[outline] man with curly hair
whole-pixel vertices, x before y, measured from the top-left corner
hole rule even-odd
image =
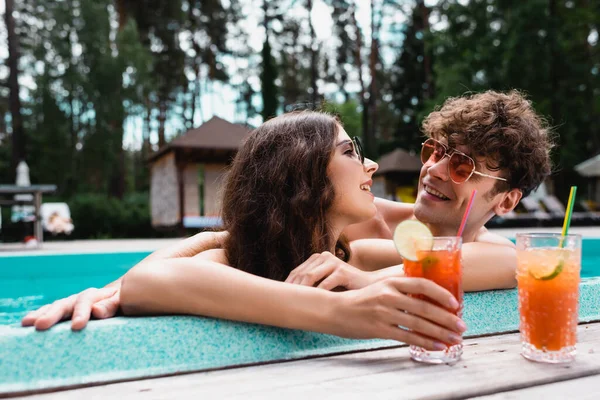
[[[395,228],[402,220],[416,218],[428,225],[436,236],[455,235],[472,191],[477,189],[477,196],[463,235],[464,290],[468,291],[515,287],[516,251],[511,241],[487,231],[484,225],[495,215],[503,215],[513,210],[520,200],[543,182],[551,171],[549,154],[552,144],[548,127],[534,111],[530,102],[517,91],[502,93],[488,91],[484,93],[448,99],[441,108],[431,113],[422,123],[425,136],[421,156],[423,163],[419,180],[418,196],[415,205],[376,199],[377,215],[370,221],[350,226],[344,233],[351,242],[351,247],[370,246],[378,248],[378,256],[363,260],[350,259],[350,264],[360,268],[331,263],[331,254],[319,256],[293,270],[286,282],[331,289],[340,286],[350,289],[360,289],[386,279],[402,277],[401,260],[390,239]],[[319,318],[319,308],[327,309],[328,305],[317,300],[304,304],[284,300],[293,297],[294,285],[270,281],[247,274],[225,282],[231,272],[219,267],[204,271],[204,281],[211,282],[202,300],[211,311],[208,315],[251,322],[270,323],[279,326],[308,329],[332,323]],[[83,329],[92,314],[97,318],[110,318],[118,311],[121,279],[102,289],[91,289],[56,302],[31,313],[23,320],[23,325],[35,325],[37,329],[47,329],[62,319],[73,318],[72,329]],[[202,232],[171,247],[154,253],[141,262],[163,264],[175,259],[192,257],[208,249],[220,247],[228,233]],[[352,337],[382,337],[373,331],[371,317],[358,316],[352,322]],[[261,303],[260,316],[252,305],[238,299],[241,294],[252,297],[254,303]],[[271,304],[285,308],[285,319],[280,314],[269,317]],[[235,309],[224,314],[216,309],[224,302]]]
[[[552,146],[551,132],[546,123],[534,110],[530,102],[518,91],[503,93],[492,91],[447,99],[442,107],[429,114],[423,122],[422,129],[426,137],[421,154],[423,165],[420,175],[416,204],[396,203],[380,199],[377,200],[379,214],[371,221],[349,227],[346,233],[351,240],[361,238],[390,238],[397,224],[406,219],[415,218],[428,225],[435,236],[451,236],[456,234],[472,191],[476,188],[477,194],[463,236],[463,264],[465,273],[464,290],[480,290],[515,286],[516,253],[512,242],[487,230],[484,225],[495,215],[503,215],[513,210],[521,199],[540,185],[551,172],[550,153]],[[395,253],[392,245],[380,242],[382,260],[370,260],[370,269],[381,269]],[[341,277],[331,283],[350,282],[349,286],[357,286],[352,282],[361,281],[355,274],[337,272]],[[378,272],[377,276],[388,276],[400,273],[397,267]],[[378,242],[358,240],[353,246],[375,246]],[[365,265],[366,261],[359,261],[354,264]]]

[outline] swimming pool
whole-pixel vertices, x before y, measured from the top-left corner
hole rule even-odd
[[[4,325],[18,323],[23,316],[29,311],[37,309],[41,306],[91,287],[101,287],[118,278],[138,262],[148,255],[148,252],[132,252],[130,253],[103,253],[51,255],[0,256],[0,325]]]
[[[148,252],[126,253],[20,256],[0,256],[0,397],[74,387],[238,366],[399,346],[398,342],[386,340],[352,340],[330,335],[208,318],[183,316],[128,318],[122,317],[90,322],[87,328],[79,332],[71,331],[69,323],[61,323],[46,332],[20,327],[19,321],[27,311],[90,287],[99,287],[117,278],[133,265],[146,256]],[[468,327],[465,337],[514,331],[518,330],[517,290],[513,289],[466,294],[463,318]],[[584,243],[583,275],[587,278],[580,285],[579,322],[600,321],[600,279],[590,278],[600,275],[600,239],[586,239]]]
[[[16,324],[27,312],[38,308],[43,305],[91,287],[101,287],[123,275],[126,271],[149,254],[148,252],[131,252],[127,253],[104,253],[26,256],[10,256],[0,257],[0,325]],[[584,239],[582,249],[582,278],[600,277],[600,238],[595,239]]]

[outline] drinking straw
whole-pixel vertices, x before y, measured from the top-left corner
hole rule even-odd
[[[577,189],[577,186],[572,186],[570,190],[570,194],[563,224],[560,246],[562,249],[564,240],[568,232],[570,225],[572,213],[573,208]]]
[[[461,237],[465,227],[467,219],[472,207],[477,190],[474,189],[472,192],[468,203],[464,214],[457,234],[458,237]]]

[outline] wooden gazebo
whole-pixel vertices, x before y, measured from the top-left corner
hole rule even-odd
[[[378,160],[379,168],[374,175],[374,186],[377,187],[377,195],[396,200],[406,202],[414,202],[418,181],[418,179],[422,164],[419,157],[399,148],[384,155]]]
[[[152,225],[156,227],[166,227],[181,226],[184,217],[217,216],[219,207],[218,195],[221,182],[226,169],[247,135],[251,131],[248,127],[238,124],[234,124],[218,117],[214,117],[198,128],[190,130],[165,145],[149,158],[151,180],[150,197]]]

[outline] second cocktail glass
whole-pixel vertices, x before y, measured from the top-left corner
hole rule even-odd
[[[458,301],[460,305],[459,310],[447,310],[456,314],[459,318],[462,316],[463,302],[462,275],[461,253],[462,237],[434,237],[432,250],[417,250],[418,261],[404,260],[404,267],[405,275],[409,277],[421,277],[432,281],[448,290]],[[448,344],[447,349],[442,351],[430,351],[417,346],[410,346],[410,354],[412,359],[417,361],[437,364],[446,363],[453,363],[459,360],[462,354],[462,344]],[[438,306],[442,306],[421,295],[415,296],[431,302]]]
[[[581,258],[581,235],[539,234],[517,234],[517,272],[521,338],[522,344],[522,355],[529,360],[550,363],[560,363],[574,361],[578,318],[578,306]]]

